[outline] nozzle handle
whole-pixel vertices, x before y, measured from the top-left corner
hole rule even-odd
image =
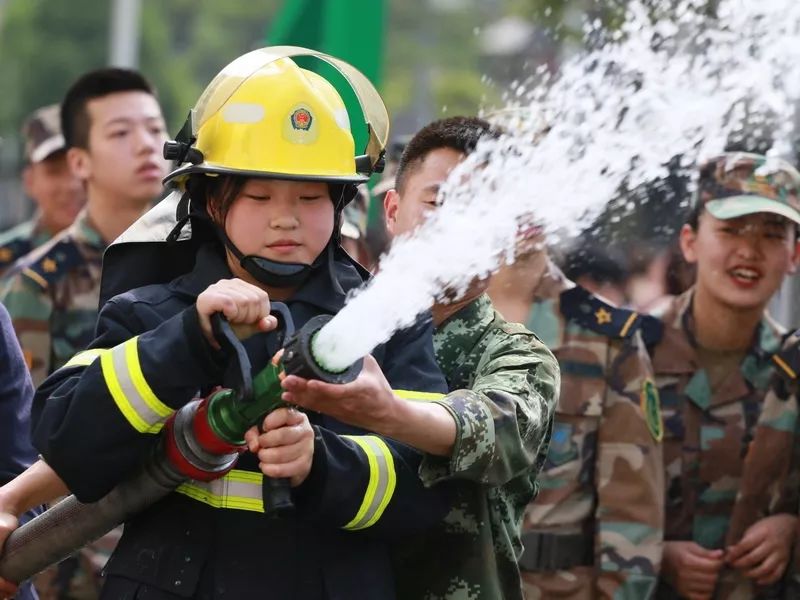
[[[262,494],[265,514],[269,517],[276,518],[286,516],[294,512],[294,506],[291,494],[291,486],[289,478],[275,478],[265,476],[262,488]]]
[[[212,331],[221,348],[232,356],[225,374],[223,383],[225,387],[231,388],[237,395],[239,399],[249,401],[253,396],[251,368],[250,360],[244,347],[239,340],[228,321],[220,311],[211,316]]]

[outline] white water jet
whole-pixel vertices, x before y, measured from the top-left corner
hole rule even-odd
[[[453,172],[440,192],[445,203],[412,236],[396,239],[377,276],[351,298],[345,308],[318,334],[314,348],[329,368],[343,368],[389,338],[395,330],[409,325],[447,289],[464,290],[474,277],[492,273],[502,261],[512,259],[514,242],[520,221],[533,217],[551,237],[558,232],[577,233],[603,209],[623,183],[630,187],[666,175],[665,162],[679,154],[685,166],[723,150],[730,133],[741,128],[744,113],[783,115],[770,155],[788,154],[800,88],[800,4],[790,0],[721,0],[715,18],[698,12],[706,1],[687,0],[670,9],[669,20],[636,0],[627,6],[625,24],[600,47],[576,56],[561,67],[559,74],[524,92],[515,85],[509,132],[496,141],[487,139]],[[587,27],[587,36],[597,37],[598,31]]]

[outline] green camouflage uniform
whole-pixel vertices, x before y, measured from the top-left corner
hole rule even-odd
[[[0,236],[0,276],[12,266],[15,261],[50,240],[51,236],[40,224],[38,218],[33,218],[3,232]]]
[[[0,294],[0,298],[10,314],[22,348],[31,370],[34,385],[38,386],[48,375],[65,364],[68,360],[92,341],[97,317],[102,254],[106,245],[97,231],[92,227],[84,210],[71,226],[43,246],[28,255],[5,274]]]
[[[723,548],[738,541],[749,526],[767,515],[797,511],[797,480],[793,458],[797,420],[797,398],[789,396],[775,371],[782,358],[774,356],[780,348],[782,329],[766,315],[760,323],[751,346],[743,355],[738,368],[716,379],[719,383],[712,392],[714,377],[708,374],[714,363],[702,364],[693,332],[692,289],[672,301],[663,318],[665,328],[662,340],[654,349],[653,360],[664,416],[664,462],[667,487],[665,541],[693,541],[708,549]],[[736,570],[722,568],[715,598],[753,598],[757,591]],[[659,587],[658,598],[678,598],[677,593],[663,580]]]
[[[484,295],[465,307],[437,328],[434,339],[437,361],[452,392],[438,401],[454,416],[457,427],[456,443],[450,458],[426,456],[420,468],[420,477],[426,485],[449,485],[454,495],[451,510],[439,527],[409,541],[397,554],[398,599],[406,600],[498,600],[523,598],[517,561],[522,551],[519,532],[525,507],[535,494],[537,473],[543,462],[552,422],[552,411],[558,395],[559,375],[555,359],[538,338],[519,324],[507,323],[493,308],[488,296]]]
[[[644,341],[654,343],[660,334],[660,325],[655,319],[609,305],[566,279],[552,263],[536,288],[528,324],[556,354],[563,378],[548,457],[539,478],[540,494],[527,510],[523,532],[525,552],[520,563],[527,599],[565,598],[578,599],[606,598],[639,600],[653,596],[661,563],[663,526],[663,483],[659,402]]]
[[[21,133],[25,143],[24,151],[26,163],[35,164],[46,160],[55,154],[66,150],[65,143],[60,126],[60,109],[58,104],[52,104],[38,109],[29,115],[23,125]],[[17,260],[48,241],[52,236],[42,225],[39,215],[30,220],[22,223],[0,234],[0,275],[10,268]]]
[[[98,308],[102,254],[106,246],[100,235],[90,224],[85,209],[71,226],[19,261],[4,275],[0,296],[10,315],[35,385],[39,385],[50,373],[59,368],[93,340]],[[56,568],[47,569],[33,581],[42,600],[55,600],[65,597],[78,600],[91,600],[99,595],[101,570],[116,545],[120,532],[115,530]]]
[[[800,329],[787,338],[781,351],[773,357],[777,373],[773,380],[764,402],[763,413],[770,413],[769,419],[770,429],[764,429],[763,453],[759,454],[758,466],[764,473],[755,473],[749,487],[761,494],[747,504],[741,501],[742,492],[737,498],[737,503],[755,507],[747,513],[759,511],[754,519],[775,512],[797,512],[799,498],[800,458],[800,422],[797,418],[800,405]],[[793,559],[787,572],[786,599],[800,598],[800,536],[796,536]],[[758,444],[761,431],[757,431],[749,453],[746,468],[753,462],[750,458]],[[739,524],[734,516],[730,528],[740,530],[749,523]],[[785,413],[793,413],[795,428],[791,429],[792,421]],[[781,494],[781,484],[789,490]],[[763,506],[769,506],[768,511],[763,511]],[[791,432],[793,439],[789,440]]]

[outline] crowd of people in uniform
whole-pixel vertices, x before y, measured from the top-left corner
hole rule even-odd
[[[101,539],[27,582],[0,581],[0,595],[49,599],[295,598],[435,600],[717,598],[800,598],[798,424],[797,379],[800,368],[800,338],[769,317],[766,305],[799,259],[800,174],[790,163],[752,153],[728,151],[697,166],[696,188],[676,244],[692,275],[677,295],[657,298],[650,315],[611,302],[590,269],[571,281],[559,268],[537,226],[520,232],[515,260],[488,278],[476,278],[461,297],[443,296],[412,324],[370,353],[356,381],[335,385],[288,375],[282,383],[285,404],[251,430],[236,468],[216,482],[190,481]],[[60,104],[36,110],[22,127],[25,144],[24,191],[38,206],[34,218],[0,238],[0,369],[0,540],[68,493],[85,502],[96,502],[136,470],[159,443],[159,433],[177,409],[220,386],[229,358],[216,340],[209,321],[216,312],[256,333],[243,341],[254,366],[272,360],[257,339],[277,326],[269,302],[286,302],[298,328],[316,315],[334,315],[380,265],[373,241],[410,234],[439,206],[438,191],[450,172],[485,138],[503,134],[487,121],[471,116],[438,119],[413,135],[372,193],[363,185],[381,164],[389,132],[376,90],[332,57],[311,53],[344,72],[364,110],[364,123],[351,123],[337,88],[277,49],[261,49],[234,60],[210,83],[172,147],[179,159],[171,166],[163,156],[167,134],[155,91],[139,72],[111,67],[86,73],[69,88]],[[277,519],[264,516],[263,486],[267,476],[290,479],[295,512]],[[154,204],[168,215],[169,239],[132,239],[149,224]],[[383,228],[377,235],[365,228],[369,202],[382,202]],[[351,128],[365,127],[371,140],[363,154],[355,147]],[[193,265],[177,267],[188,248]]]

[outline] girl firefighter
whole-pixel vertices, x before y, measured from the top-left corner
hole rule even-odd
[[[376,91],[357,70],[331,57],[298,48],[266,48],[246,54],[225,67],[201,96],[180,138],[166,150],[184,164],[167,177],[179,190],[136,224],[106,259],[103,293],[120,292],[101,309],[95,342],[42,384],[35,400],[35,442],[45,461],[83,502],[98,499],[131,474],[158,442],[160,428],[175,410],[221,383],[227,360],[211,332],[210,317],[221,311],[232,324],[267,331],[275,327],[269,301],[285,301],[298,328],[318,314],[334,314],[342,308],[347,292],[361,285],[367,275],[341,250],[339,232],[343,208],[378,162],[388,133],[386,111]],[[255,591],[269,598],[392,598],[394,589],[387,551],[389,539],[441,519],[447,504],[441,493],[423,489],[417,475],[417,455],[395,442],[346,426],[331,418],[284,408],[272,412],[263,423],[263,433],[248,431],[249,448],[226,478],[209,483],[191,481],[126,523],[122,539],[106,569],[105,598],[241,598]],[[445,392],[444,382],[434,362],[430,324],[422,320],[374,351],[352,388],[359,393],[390,394],[401,387],[415,392]],[[299,67],[291,57],[310,54],[338,69],[360,100],[371,138],[364,156],[356,156],[345,103],[325,78]],[[291,479],[295,514],[275,519],[265,518],[262,491],[264,475]],[[256,335],[244,342],[255,370],[271,359]],[[159,232],[173,230],[168,244]],[[135,268],[123,268],[123,255]],[[184,271],[167,283],[164,277]]]

